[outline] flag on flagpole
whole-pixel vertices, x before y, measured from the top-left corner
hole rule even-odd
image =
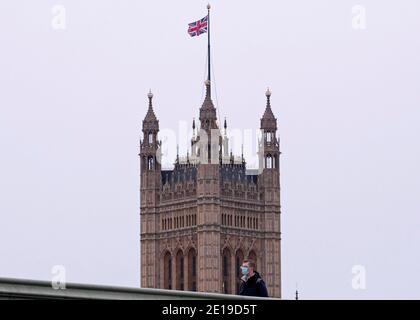
[[[204,33],[207,33],[208,29],[208,16],[205,16],[205,17],[195,22],[189,24],[188,31],[188,32],[191,37],[198,36]]]

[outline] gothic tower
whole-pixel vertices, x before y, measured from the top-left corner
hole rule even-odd
[[[206,96],[203,104],[200,110],[200,118],[201,130],[196,142],[199,144],[199,152],[203,151],[203,155],[200,158],[200,162],[197,166],[197,228],[198,254],[198,291],[217,292],[221,290],[219,278],[220,252],[220,198],[219,157],[219,129],[217,123],[216,110],[211,99],[210,90],[210,82],[206,80]]]
[[[265,233],[263,244],[265,255],[265,273],[267,280],[267,285],[273,288],[275,295],[280,295],[280,218],[280,174],[279,170],[280,144],[279,140],[276,135],[277,127],[277,121],[271,109],[271,93],[268,88],[266,94],[267,101],[266,108],[262,118],[260,127],[262,136],[260,143],[260,168],[262,168],[261,179],[261,185],[264,195],[264,210],[263,221]]]
[[[141,241],[141,252],[145,254],[141,258],[141,269],[143,270],[141,278],[141,283],[142,287],[157,287],[156,278],[158,274],[157,265],[157,246],[156,233],[158,229],[157,220],[157,209],[159,201],[159,196],[161,188],[161,159],[160,151],[161,141],[158,141],[159,123],[154,113],[152,103],[153,95],[151,91],[148,93],[149,105],[147,113],[144,119],[142,128],[143,138],[140,142],[140,184],[141,188],[140,191]]]
[[[225,118],[223,135],[220,130],[216,110],[212,102],[210,81],[206,80],[206,96],[199,112],[199,129],[193,119],[193,136],[191,140],[191,153],[184,157],[177,155],[173,169],[161,170],[160,151],[161,143],[158,139],[159,124],[152,107],[153,94],[149,93],[149,108],[143,123],[143,138],[140,143],[141,186],[140,190],[141,242],[141,287],[237,294],[240,283],[240,273],[239,268],[244,258],[252,258],[256,263],[256,268],[265,280],[270,296],[281,297],[280,266],[280,196],[279,163],[280,149],[277,135],[277,121],[271,109],[271,92],[267,89],[266,96],[267,102],[260,126],[262,137],[259,143],[260,168],[255,171],[247,170],[243,153],[239,158],[228,152],[227,122]]]

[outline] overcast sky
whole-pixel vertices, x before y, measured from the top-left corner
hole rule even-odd
[[[212,48],[218,110],[221,118],[227,117],[229,127],[244,130],[257,130],[265,105],[265,91],[268,85],[272,92],[272,107],[278,121],[281,142],[282,232],[282,292],[284,298],[293,298],[297,282],[301,299],[348,298],[420,298],[420,36],[420,5],[417,0],[387,1],[382,0],[230,1],[214,0],[212,14]],[[147,108],[147,93],[150,87],[155,95],[154,102],[161,129],[177,131],[182,123],[190,126],[202,102],[206,52],[206,37],[190,38],[187,33],[187,24],[206,15],[206,1],[63,0],[59,2],[42,0],[2,0],[0,8],[0,276],[50,280],[53,265],[64,265],[68,282],[140,286],[138,138]],[[365,291],[352,288],[352,267],[362,265],[367,273]],[[366,29],[355,29],[352,7],[362,4],[366,10]],[[65,7],[66,30],[58,29],[52,9],[56,3]],[[175,145],[171,145],[168,161],[174,161]],[[186,153],[186,143],[180,143],[180,154]]]

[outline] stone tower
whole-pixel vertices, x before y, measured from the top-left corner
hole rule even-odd
[[[161,143],[158,139],[159,123],[154,113],[152,105],[153,94],[149,92],[148,97],[149,101],[149,105],[147,113],[143,122],[143,139],[140,143],[140,184],[141,188],[140,192],[141,240],[141,252],[145,254],[141,258],[141,265],[142,275],[141,282],[143,287],[158,287],[157,278],[159,271],[157,268],[158,259],[158,242],[156,238],[156,234],[159,230],[158,219],[157,221],[161,189],[161,172],[160,149]]]
[[[240,284],[240,266],[244,258],[252,258],[256,263],[256,269],[265,280],[270,296],[281,297],[280,258],[280,197],[279,162],[280,150],[277,135],[277,121],[271,109],[271,92],[267,89],[266,96],[267,101],[260,128],[262,134],[259,143],[259,170],[250,173],[247,169],[244,157],[236,157],[228,151],[229,143],[226,133],[227,123],[225,118],[223,134],[219,128],[216,110],[212,102],[210,81],[206,81],[206,96],[199,112],[199,129],[193,119],[193,136],[191,140],[191,154],[181,158],[177,155],[173,170],[162,170],[160,163],[160,149],[161,143],[158,139],[159,124],[152,107],[153,94],[149,93],[149,108],[143,123],[143,138],[140,143],[141,186],[140,190],[141,244],[141,286],[145,287],[236,294]]]
[[[263,190],[264,200],[263,228],[265,233],[263,244],[265,260],[265,272],[266,282],[268,286],[274,288],[275,293],[280,292],[280,261],[281,257],[280,252],[280,180],[279,161],[280,153],[279,140],[276,135],[277,127],[277,121],[272,111],[270,101],[271,93],[268,89],[266,93],[267,103],[265,111],[261,121],[262,138],[260,142],[260,163],[263,162],[259,168],[264,168],[260,177],[260,186]]]

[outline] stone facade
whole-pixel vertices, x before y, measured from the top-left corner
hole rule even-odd
[[[225,135],[218,127],[216,112],[212,102],[210,82],[206,82],[206,97],[200,111],[200,128],[198,133],[193,120],[194,135],[191,141],[191,154],[181,160],[178,155],[173,170],[162,170],[160,148],[162,142],[158,140],[159,124],[152,107],[153,94],[149,93],[149,108],[143,123],[143,138],[140,142],[140,167],[141,268],[141,286],[145,288],[158,288],[236,294],[239,286],[239,268],[244,258],[252,258],[257,264],[256,270],[264,277],[270,297],[281,297],[280,244],[280,215],[279,140],[276,136],[277,121],[272,112],[270,102],[271,92],[266,91],[267,103],[261,122],[262,137],[259,143],[260,170],[250,174],[243,156],[238,159],[228,152],[228,139],[226,135],[226,119],[224,123]]]

